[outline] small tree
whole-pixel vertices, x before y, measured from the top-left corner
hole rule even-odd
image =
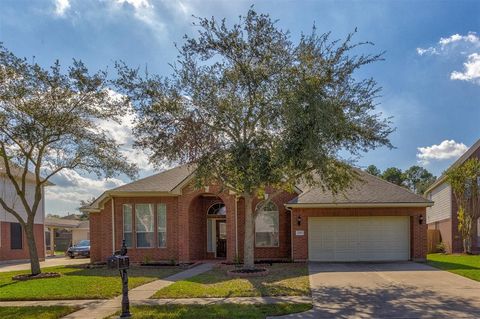
[[[373,165],[370,165],[364,170],[368,173],[374,176],[378,176],[377,177],[381,175],[381,171],[376,166],[372,164]]]
[[[473,158],[468,160],[461,165],[447,170],[446,174],[447,182],[451,185],[458,208],[457,214],[458,220],[458,229],[462,237],[464,253],[472,253],[472,240],[474,225],[480,216],[480,160],[477,158]]]
[[[390,132],[389,123],[373,112],[375,105],[374,99],[379,91],[374,79],[358,80],[352,75],[358,68],[381,59],[380,55],[348,55],[350,51],[358,49],[361,44],[352,44],[350,34],[344,42],[330,41],[329,34],[318,35],[315,30],[308,36],[303,35],[295,46],[291,41],[288,32],[280,30],[267,14],[258,14],[250,8],[246,16],[241,16],[238,23],[229,28],[225,20],[198,19],[199,34],[197,38],[185,37],[186,42],[179,50],[179,57],[172,76],[167,78],[139,74],[138,69],[131,69],[123,64],[117,65],[119,76],[117,83],[122,92],[130,97],[139,113],[136,129],[137,146],[151,150],[151,161],[158,163],[165,161],[195,164],[197,185],[204,185],[214,180],[245,199],[245,223],[244,268],[254,268],[254,221],[257,214],[275,195],[264,196],[267,185],[279,191],[284,190],[292,191],[295,184],[300,180],[337,192],[348,186],[354,176],[353,169],[338,155],[341,150],[353,154],[383,145],[390,145],[388,138]],[[256,197],[268,199],[253,212],[252,202]]]
[[[407,187],[414,192],[418,194],[423,194],[426,190],[437,178],[426,169],[420,166],[415,165],[404,171],[404,177],[405,181],[404,182]]]
[[[401,170],[401,169],[395,167],[392,167],[385,169],[381,176],[384,179],[392,183],[397,185],[402,186],[405,180],[405,178]]]
[[[4,173],[8,182],[14,187],[16,199],[8,201],[5,197],[0,197],[0,205],[17,219],[25,231],[30,257],[32,275],[41,273],[34,233],[34,220],[41,203],[44,186],[57,174],[63,170],[70,169],[111,177],[120,172],[132,177],[136,174],[136,166],[129,164],[119,150],[119,144],[97,125],[98,120],[119,121],[121,116],[127,111],[127,99],[112,95],[107,85],[106,72],[100,72],[90,75],[83,63],[75,60],[66,74],[62,73],[58,60],[48,71],[36,63],[31,63],[17,57],[0,44],[0,167],[4,167]],[[19,204],[27,214],[26,219],[19,214],[17,208]],[[28,188],[28,183],[35,184],[32,190]],[[11,204],[15,202],[17,206]]]

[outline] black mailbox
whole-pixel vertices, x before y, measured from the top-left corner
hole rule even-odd
[[[129,257],[127,256],[121,256],[116,255],[109,258],[108,258],[107,262],[108,268],[120,270],[124,270],[129,268]]]

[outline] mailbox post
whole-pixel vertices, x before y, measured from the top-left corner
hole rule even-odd
[[[125,240],[123,240],[121,250],[119,251],[115,251],[114,255],[108,259],[107,263],[109,268],[114,269],[118,269],[122,280],[122,312],[120,318],[132,318],[129,309],[128,284],[128,275],[127,270],[129,267],[129,257],[125,255],[127,254],[127,250]]]

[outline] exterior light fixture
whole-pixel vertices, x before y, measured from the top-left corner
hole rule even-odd
[[[301,224],[302,219],[301,216],[298,216],[297,219],[297,225],[300,226]]]
[[[422,214],[420,214],[419,219],[419,223],[420,225],[423,224],[424,219]]]

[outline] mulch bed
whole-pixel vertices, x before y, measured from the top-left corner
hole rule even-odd
[[[12,276],[12,280],[21,281],[33,280],[37,279],[41,279],[56,278],[61,276],[61,274],[59,273],[51,272],[47,272],[45,273],[41,273],[37,275],[25,274],[17,275],[13,277]]]
[[[265,276],[269,274],[269,272],[267,268],[256,268],[252,269],[234,269],[227,271],[228,276],[235,277],[247,278],[250,277],[258,277]]]

